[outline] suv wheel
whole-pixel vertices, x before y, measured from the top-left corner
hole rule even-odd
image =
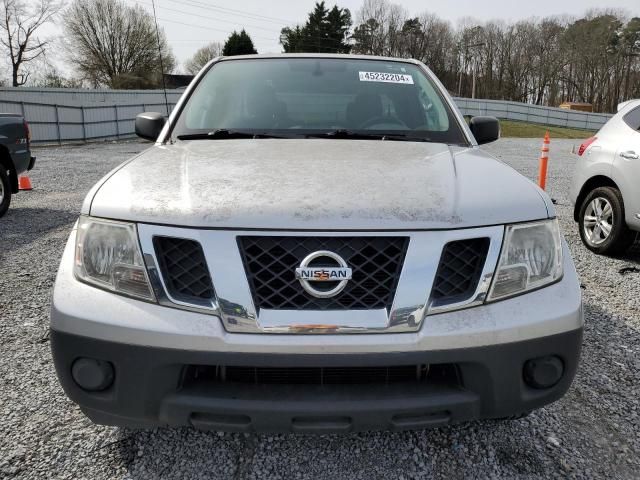
[[[11,201],[11,193],[12,195],[11,187],[7,173],[3,168],[0,168],[0,218],[7,212]]]
[[[635,238],[635,232],[630,231],[625,222],[623,198],[619,190],[612,187],[599,187],[590,192],[584,199],[580,208],[579,219],[579,232],[584,245],[590,250],[598,254],[610,255],[622,253],[632,244]]]

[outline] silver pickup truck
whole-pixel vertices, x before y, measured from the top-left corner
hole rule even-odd
[[[18,193],[18,176],[35,167],[35,157],[31,157],[30,144],[30,128],[22,116],[16,114],[0,113],[0,218],[6,213],[10,205],[12,194]]]
[[[522,415],[560,398],[570,386],[579,361],[583,323],[580,286],[550,198],[533,183],[477,147],[500,137],[497,119],[477,116],[467,125],[442,85],[422,63],[412,60],[356,56],[304,54],[218,58],[207,65],[192,82],[168,120],[158,113],[141,114],[136,121],[136,133],[156,144],[109,173],[90,191],[63,255],[54,290],[51,314],[51,343],[57,374],[66,393],[96,423],[139,427],[191,425],[203,429],[242,431],[327,432],[434,427],[479,418],[502,418]]]

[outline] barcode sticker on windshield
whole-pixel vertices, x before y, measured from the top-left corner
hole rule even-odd
[[[388,83],[411,84],[415,84],[411,75],[403,74],[390,73],[372,72],[367,72],[359,71],[359,81],[381,82]]]

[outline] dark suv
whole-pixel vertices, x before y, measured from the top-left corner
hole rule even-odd
[[[9,207],[12,194],[18,193],[18,176],[34,167],[35,157],[31,157],[30,144],[30,128],[22,116],[16,114],[0,113],[0,167],[0,211],[0,218],[6,213]]]

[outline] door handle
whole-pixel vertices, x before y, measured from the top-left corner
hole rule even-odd
[[[620,156],[626,159],[628,159],[637,160],[639,157],[640,159],[640,155],[636,153],[633,151],[626,151],[620,153]]]

